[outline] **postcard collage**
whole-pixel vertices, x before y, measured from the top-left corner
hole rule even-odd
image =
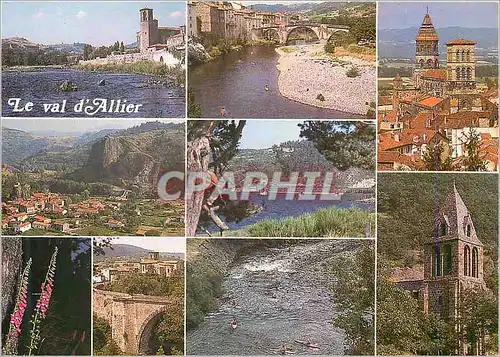
[[[1,355],[113,355],[498,355],[499,233],[498,191],[499,119],[498,66],[499,2],[429,2],[245,1],[1,1],[1,214]]]

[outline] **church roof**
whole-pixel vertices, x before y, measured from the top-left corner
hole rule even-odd
[[[446,43],[447,46],[452,45],[474,45],[477,44],[473,41],[468,40],[461,38],[459,38]]]
[[[422,74],[422,77],[425,78],[429,78],[436,79],[442,81],[446,80],[446,73],[444,70],[440,69],[430,69]]]
[[[430,15],[427,13],[424,17],[423,21],[418,33],[416,40],[419,41],[438,41],[439,39],[436,32],[431,20]]]
[[[449,193],[440,209],[439,214],[435,219],[435,232],[439,232],[440,223],[444,220],[447,225],[447,235],[436,237],[440,241],[444,241],[454,239],[458,239],[482,246],[481,242],[477,237],[470,213],[459,193],[454,182],[453,190]],[[469,236],[466,235],[466,227],[469,223],[471,227]],[[437,239],[434,236],[434,241]]]

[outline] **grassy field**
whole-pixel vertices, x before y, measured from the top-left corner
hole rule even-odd
[[[292,217],[279,220],[264,220],[238,231],[231,232],[232,235],[240,236],[259,237],[353,237],[360,238],[365,237],[365,227],[370,223],[371,231],[370,237],[373,237],[375,229],[375,214],[367,211],[356,208],[345,209],[331,208],[319,210],[313,213],[307,214],[297,217]]]

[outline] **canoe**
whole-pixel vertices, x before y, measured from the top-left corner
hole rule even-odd
[[[308,343],[307,341],[299,340],[293,340],[297,343],[301,344],[310,348],[319,349],[319,345],[315,343]]]

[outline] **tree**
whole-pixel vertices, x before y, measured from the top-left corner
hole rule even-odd
[[[306,121],[299,125],[301,131],[300,136],[313,142],[316,148],[327,160],[331,162],[340,170],[345,170],[353,166],[373,170],[375,166],[375,126],[370,122],[359,121],[355,122],[327,121]]]
[[[384,267],[381,269],[379,264],[380,273],[377,282],[377,353],[380,355],[401,355],[420,354],[426,350],[426,346],[428,342],[428,338],[425,333],[425,324],[426,318],[416,299],[413,298],[408,291],[397,288],[394,283],[387,280],[387,271],[383,271]]]
[[[434,143],[431,142],[427,147],[427,149],[424,154],[423,158],[425,170],[430,171],[452,171],[452,159],[448,156],[444,158],[444,143],[440,142]]]
[[[335,282],[331,289],[335,299],[336,306],[339,308],[340,312],[334,319],[334,326],[343,329],[346,333],[348,344],[349,344],[347,354],[364,355],[374,355],[374,301],[375,294],[374,273],[375,261],[374,250],[372,246],[368,244],[364,244],[353,257],[341,257],[333,261],[332,268],[332,274],[335,278]]]
[[[120,46],[120,53],[124,54],[125,52],[125,47],[123,41],[121,41]]]
[[[462,292],[459,305],[459,310],[457,324],[462,325],[465,336],[460,336],[457,332],[456,340],[461,337],[466,339],[471,346],[475,346],[477,342],[481,342],[485,350],[477,351],[472,351],[477,354],[482,355],[487,353],[494,355],[498,353],[497,346],[498,324],[498,308],[496,295],[491,290],[477,289],[467,289]]]
[[[188,130],[187,159],[188,174],[195,173],[208,173],[210,168],[220,178],[226,168],[229,161],[238,151],[239,141],[241,137],[243,129],[246,124],[245,120],[236,121],[188,121]],[[194,236],[197,228],[202,210],[206,211],[220,228],[224,229],[224,224],[215,213],[215,207],[208,207],[212,205],[208,201],[204,191],[198,191],[196,192],[188,192],[188,196],[186,199],[186,209],[188,213],[186,224],[186,232],[188,236]]]
[[[188,96],[187,100],[188,104],[188,118],[200,118],[201,116],[201,107],[200,105],[195,103],[194,94],[193,88],[189,88],[188,91]]]
[[[466,153],[463,163],[464,169],[467,171],[486,171],[486,163],[481,157],[481,147],[480,149],[481,142],[481,138],[479,133],[473,127],[468,134],[464,132],[462,141],[465,149]]]

